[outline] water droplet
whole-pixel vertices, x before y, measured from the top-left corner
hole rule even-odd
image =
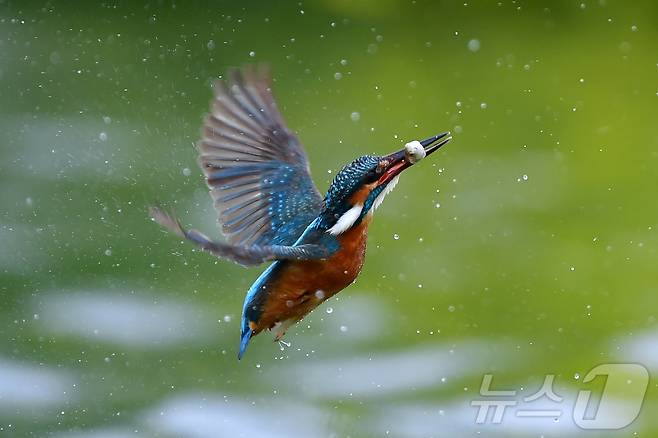
[[[213,50],[215,47],[215,43],[212,39],[208,41],[206,45],[209,50]]]
[[[227,315],[224,316],[223,319],[224,322],[229,322],[233,319],[232,318],[231,316],[227,314]]]
[[[105,256],[111,256],[112,254],[112,250],[110,249],[106,249],[104,252]]]
[[[189,176],[191,175],[191,171],[188,167],[182,169],[182,174],[185,176]]]
[[[106,132],[100,132],[98,138],[102,141],[106,141],[108,138],[108,136]]]
[[[341,325],[340,327],[340,331],[343,333],[347,332],[348,331],[348,327],[344,325]]]
[[[335,73],[334,74],[334,78],[335,80],[339,80],[342,79],[343,75],[341,74],[343,73],[337,72]]]
[[[476,53],[474,52],[478,52],[480,50],[481,44],[479,40],[477,39],[471,39],[470,41],[469,39],[467,46],[470,51]]]
[[[107,116],[103,116],[103,118],[102,118],[104,123],[107,124],[111,124],[112,120],[111,117]]]
[[[342,66],[346,66],[348,63],[349,62],[345,59],[341,59],[340,62],[340,63]]]
[[[454,312],[456,310],[454,305],[449,305],[448,307],[448,311],[450,312]]]
[[[575,373],[574,375],[574,379],[577,380],[581,379],[580,378],[580,374],[579,373]]]
[[[399,240],[400,237],[396,232],[393,236],[394,240]]]
[[[571,266],[570,269],[570,271],[575,271],[575,267],[573,266]]]
[[[325,292],[322,290],[317,290],[315,293],[315,297],[319,300],[321,300],[325,298]]]
[[[481,104],[480,102],[480,108],[483,109],[487,109],[488,106],[486,102],[482,102]]]
[[[326,310],[326,313],[329,314],[333,313],[333,309],[334,310],[332,307],[328,307]]]
[[[360,113],[355,111],[351,113],[350,117],[353,122],[358,122],[360,119]]]
[[[257,56],[256,55],[255,51],[250,51],[249,54],[249,56],[253,58],[253,57]]]

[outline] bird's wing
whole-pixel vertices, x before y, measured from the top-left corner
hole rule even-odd
[[[175,217],[156,207],[150,207],[150,216],[161,225],[178,235],[188,239],[204,250],[218,257],[229,259],[244,266],[251,266],[274,260],[311,260],[326,259],[336,252],[339,246],[338,240],[333,236],[324,232],[319,232],[319,239],[313,239],[313,243],[301,243],[293,246],[289,245],[238,245],[215,242],[197,230],[186,230]]]
[[[269,73],[248,66],[242,70],[229,71],[227,82],[217,81],[215,85],[215,96],[211,104],[211,112],[205,119],[202,138],[198,144],[200,154],[198,162],[203,171],[218,213],[221,229],[230,244],[246,246],[292,245],[321,210],[322,198],[311,178],[306,154],[296,135],[287,128],[277,107],[270,87],[271,83]]]

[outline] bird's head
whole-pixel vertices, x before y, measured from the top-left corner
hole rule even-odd
[[[323,218],[329,233],[336,235],[340,234],[359,224],[367,214],[371,214],[383,201],[386,195],[391,192],[397,183],[401,172],[435,151],[451,140],[450,133],[446,132],[421,141],[414,141],[407,143],[403,149],[386,156],[376,156],[368,155],[360,157],[345,166],[336,176],[331,184],[326,197]]]

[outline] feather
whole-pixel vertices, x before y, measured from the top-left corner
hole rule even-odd
[[[286,126],[275,104],[270,87],[270,80],[267,74],[252,67],[241,70],[233,70],[227,75],[228,81],[218,81],[215,85],[215,97],[211,104],[211,114],[206,117],[201,139],[198,144],[199,156],[198,163],[203,171],[218,213],[220,227],[230,244],[244,244],[248,242],[259,245],[292,244],[319,213],[322,206],[322,199],[311,179],[306,154],[297,138]]]
[[[341,234],[349,229],[358,219],[360,217],[363,206],[362,204],[356,204],[341,216],[338,220],[332,227],[327,230],[327,232],[333,235],[337,235]]]
[[[376,197],[371,210],[370,211],[371,215],[379,207],[384,200],[387,194],[389,194],[395,187],[399,181],[399,175],[397,175],[389,182],[381,193]]]

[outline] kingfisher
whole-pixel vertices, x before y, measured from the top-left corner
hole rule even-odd
[[[367,232],[375,211],[396,185],[401,173],[451,140],[450,132],[444,132],[421,141],[411,141],[402,149],[387,155],[364,155],[347,164],[337,173],[323,198],[312,181],[307,155],[296,135],[286,125],[273,97],[271,76],[267,68],[248,66],[229,71],[224,80],[216,80],[209,113],[204,119],[201,138],[197,144],[199,165],[205,177],[225,241],[215,241],[195,229],[185,229],[175,216],[158,207],[150,207],[150,215],[157,223],[215,256],[246,266],[272,262],[249,288],[243,304],[238,359],[242,358],[251,339],[265,329],[273,332],[275,340],[281,342],[286,330],[328,299],[354,282],[363,267],[366,252]]]

